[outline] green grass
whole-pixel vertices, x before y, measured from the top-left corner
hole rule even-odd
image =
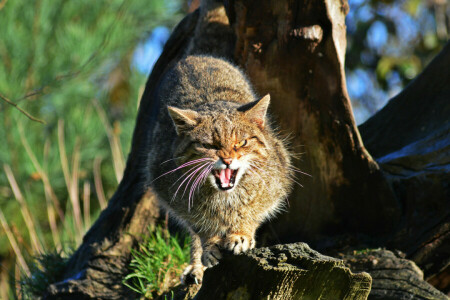
[[[34,259],[34,263],[29,264],[30,266],[30,276],[23,276],[19,282],[21,297],[23,299],[36,299],[44,293],[49,284],[56,282],[61,276],[68,258],[60,252],[55,251],[42,254]]]
[[[353,254],[356,255],[368,254],[369,253],[373,251],[381,250],[381,248],[367,248],[363,249],[353,250]]]
[[[137,250],[132,250],[132,260],[130,264],[130,274],[126,276],[123,282],[127,287],[149,299],[153,299],[156,296],[168,291],[172,287],[179,283],[179,278],[183,270],[187,265],[189,261],[189,242],[186,238],[183,243],[179,243],[177,238],[169,235],[167,230],[157,226],[153,233],[146,237]]]

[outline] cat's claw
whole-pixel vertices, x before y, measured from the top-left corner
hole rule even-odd
[[[201,258],[203,265],[204,265],[209,268],[214,266],[218,264],[220,259],[222,258],[222,255],[217,245],[211,245],[204,249],[203,251],[202,258]]]
[[[231,234],[227,236],[226,236],[223,242],[223,248],[233,253],[234,254],[238,254],[246,252],[250,249],[254,248],[255,246],[255,241],[253,237],[246,235],[235,234]]]
[[[186,285],[191,284],[195,282],[197,285],[202,283],[203,274],[206,267],[200,264],[189,264],[185,269],[182,274],[180,279],[182,284]]]

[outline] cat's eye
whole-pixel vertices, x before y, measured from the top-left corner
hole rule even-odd
[[[247,143],[247,139],[245,139],[240,142],[234,145],[234,146],[236,149],[239,148],[244,147],[246,146],[248,142]]]

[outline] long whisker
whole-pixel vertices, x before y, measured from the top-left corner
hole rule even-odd
[[[260,170],[261,170],[260,168],[250,163],[250,167],[249,170],[251,171],[259,177],[263,182],[266,187],[267,187],[267,184],[260,174],[257,173],[259,172],[255,172],[257,171],[252,169],[252,168],[256,168]]]
[[[189,194],[189,200],[188,200],[193,206],[193,197],[200,184],[206,177],[212,169],[213,168],[213,164],[211,163],[206,169],[201,172],[201,173],[193,183]]]
[[[189,176],[190,178],[186,185],[182,195],[182,199],[183,198],[192,180],[196,181],[193,179],[196,178],[195,175],[205,168],[206,168],[210,165],[208,164],[203,164],[201,168],[191,175]],[[190,210],[190,196],[188,199],[188,210]]]
[[[308,176],[312,177],[311,175],[301,171],[299,169],[292,166],[288,166],[287,168],[292,171],[304,174],[304,175],[308,175]],[[293,178],[292,177],[294,176],[291,176],[291,180],[297,184],[301,187],[303,188],[304,186],[297,181]],[[281,165],[278,164],[273,164],[279,166]]]
[[[168,171],[154,179],[153,179],[151,183],[152,183],[158,179],[164,176],[174,172],[178,170],[193,164],[199,163],[205,161],[210,161],[213,159],[209,158],[200,158],[202,159],[198,159],[190,161],[187,162],[172,170]]]
[[[250,163],[250,166],[256,168],[261,171],[264,171],[259,167],[255,165],[257,164],[254,163]]]
[[[177,189],[172,199],[173,200],[180,189],[187,180],[193,176],[205,166],[208,164],[206,163],[204,163],[200,165],[197,165],[192,168],[187,172],[182,175],[177,181],[178,181],[182,178],[184,178],[182,182],[179,184]]]
[[[249,164],[250,166],[249,170],[253,172],[252,173],[256,174],[263,182],[265,187],[267,187],[267,184],[260,174],[257,173],[259,172],[255,172],[257,171],[252,168],[254,168],[259,169],[257,170],[263,171],[260,167],[256,166],[255,163],[250,162]]]
[[[169,159],[161,163],[160,165],[162,165],[170,161],[172,161],[178,159],[186,157],[184,156],[179,156],[181,157],[177,157],[175,158]]]
[[[186,181],[187,180],[193,176],[204,167],[208,164],[206,163],[205,163],[197,167],[196,168],[194,172],[193,172],[188,176],[184,179],[177,189],[171,201],[173,201],[175,199],[178,192],[182,186]],[[183,195],[184,197],[184,192]]]
[[[202,171],[202,172],[191,186],[191,187],[188,200],[188,208],[190,211],[190,207],[193,206],[193,198],[195,191],[196,186],[200,183],[202,179],[206,177],[206,176],[213,167],[212,164],[211,165],[206,167],[206,169]]]
[[[292,178],[290,179],[301,187],[303,188],[304,186],[294,179]]]
[[[250,163],[250,165],[249,172],[250,172],[258,176],[263,182],[265,187],[267,188],[267,184],[263,178],[257,173],[259,172],[257,172],[252,168],[254,167],[258,168],[260,171],[261,169],[255,166],[254,164]],[[285,197],[286,202],[288,206],[289,208],[290,206],[290,205],[289,201],[287,197]],[[297,183],[299,184],[298,181]]]
[[[305,172],[292,165],[288,165],[287,168],[292,171],[299,173],[300,173],[307,176],[312,177],[312,175]],[[276,164],[276,165],[281,166],[280,164]]]
[[[178,182],[182,179],[191,174],[199,167],[199,165],[195,165],[193,166],[187,171],[180,176],[171,186],[172,187]],[[202,166],[205,164],[200,165]]]
[[[312,177],[312,175],[300,170],[300,169],[297,168],[291,165],[287,167],[289,169],[295,172],[300,173],[307,176]]]
[[[250,163],[250,166],[249,171],[250,171],[255,174],[259,176],[263,181],[266,187],[267,185],[263,178],[253,169],[251,168],[256,168],[260,170],[261,171],[263,171],[260,167],[256,166],[256,163],[258,163],[258,161],[253,162],[255,163]],[[285,197],[284,197],[286,202],[289,208],[290,206],[290,204],[287,196]],[[296,180],[291,177],[292,180],[296,183],[303,188],[303,185],[302,185],[296,181]]]
[[[208,171],[210,167],[209,166],[202,171],[200,173],[194,181],[191,186],[191,188],[189,192],[189,196],[188,200],[191,204],[191,200],[192,198],[194,192],[195,194],[195,189],[197,185],[202,178],[206,171]],[[192,203],[193,205],[193,200]]]
[[[210,167],[207,168],[200,176],[202,177],[199,182],[204,181],[205,178],[206,180],[207,175],[210,173],[214,166],[214,165],[215,164],[211,163]]]
[[[272,161],[267,163],[273,166],[277,166],[289,169],[290,170],[297,173],[300,173],[307,176],[312,177],[312,175],[305,172],[292,165],[284,166],[280,164],[276,163]]]
[[[262,172],[263,172],[265,171],[261,168],[255,165],[257,164],[253,163],[250,163],[250,166],[259,170]],[[263,181],[266,186],[267,186],[267,185],[263,178],[254,170],[253,170],[255,174],[259,176]]]
[[[252,168],[255,167],[261,170],[261,169],[250,163],[250,165],[249,172],[250,172],[258,176],[263,182],[265,189],[269,188],[268,187],[267,183],[266,182],[258,172],[255,172],[257,171]],[[287,201],[287,198],[286,199]],[[289,203],[288,204],[289,206]]]

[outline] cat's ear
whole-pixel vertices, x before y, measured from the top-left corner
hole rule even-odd
[[[265,123],[265,119],[267,111],[270,101],[270,95],[268,94],[262,98],[253,102],[244,105],[238,108],[238,111],[242,111],[246,117],[255,123],[261,128],[264,128]]]
[[[168,106],[168,111],[170,116],[174,123],[177,133],[178,134],[182,133],[183,131],[191,129],[198,124],[199,117],[198,113],[192,110],[186,109],[180,109],[172,106]]]

